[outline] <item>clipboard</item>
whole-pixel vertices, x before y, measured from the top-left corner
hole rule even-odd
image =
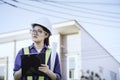
[[[22,55],[21,58],[21,62],[22,72],[22,76],[32,76],[36,75],[41,76],[45,76],[45,73],[44,73],[40,71],[38,71],[38,67],[42,64],[45,64],[45,54],[30,54],[26,55]]]

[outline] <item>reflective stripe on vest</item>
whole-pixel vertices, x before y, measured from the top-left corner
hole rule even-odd
[[[47,64],[51,53],[52,49],[48,48],[45,53],[45,64]],[[22,50],[24,50],[24,54],[27,55],[29,54],[29,47],[26,47]],[[39,76],[38,80],[44,80],[44,76]],[[27,76],[27,80],[32,80],[33,77],[31,76]]]

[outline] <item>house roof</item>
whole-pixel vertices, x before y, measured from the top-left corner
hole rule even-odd
[[[64,35],[65,34],[71,34],[78,33],[80,29],[80,25],[76,24],[76,21],[74,20],[69,20],[71,21],[67,21],[59,23],[53,25],[53,34],[58,34],[59,33]]]
[[[69,33],[73,34],[71,33],[77,33],[79,29],[80,31],[81,27],[93,40],[94,38],[94,42],[95,40],[97,44],[100,45],[101,49],[102,47],[104,51],[105,50],[112,58],[113,56],[113,59],[119,63],[120,65],[120,63],[109,51],[105,48],[104,47],[104,46],[99,43],[87,30],[83,27],[75,20],[71,20],[69,21],[61,22],[53,25],[53,30],[55,30],[54,33],[57,34],[55,33],[66,34],[71,34]]]

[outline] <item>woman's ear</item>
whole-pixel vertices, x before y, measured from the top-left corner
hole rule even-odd
[[[45,38],[48,38],[49,35],[46,31],[45,34]]]

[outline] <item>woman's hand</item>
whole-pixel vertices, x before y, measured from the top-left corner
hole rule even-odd
[[[44,64],[41,64],[40,68],[39,66],[38,69],[39,71],[43,72],[49,76],[52,80],[56,80],[56,74],[50,70],[48,65]]]
[[[38,66],[38,70],[47,74],[49,74],[49,69],[48,65],[44,64],[40,64],[42,65],[39,67]]]
[[[14,80],[21,80],[22,73],[22,69],[19,70],[14,73]]]

